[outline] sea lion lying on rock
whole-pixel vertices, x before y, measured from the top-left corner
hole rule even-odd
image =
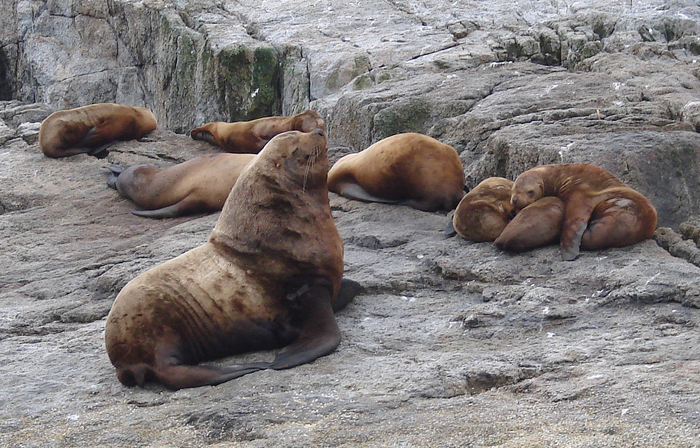
[[[315,111],[307,110],[299,114],[292,116],[267,117],[254,120],[229,123],[225,122],[211,122],[189,131],[192,139],[206,141],[221,148],[226,152],[237,153],[258,153],[274,136],[284,132],[294,130],[304,132],[310,132],[318,128],[325,133],[325,122]]]
[[[514,182],[500,177],[490,177],[481,182],[462,199],[456,208],[452,223],[454,231],[467,240],[475,242],[492,242],[502,250],[517,252],[529,250],[549,244],[558,239],[564,214],[563,202],[555,197],[545,197],[531,204],[516,215],[511,200],[511,190]]]
[[[455,232],[467,240],[475,242],[492,242],[498,237],[514,215],[514,211],[511,201],[511,192],[513,181],[500,177],[491,177],[484,180],[466,194],[458,204],[453,217],[452,225]]]
[[[407,205],[423,211],[452,210],[463,197],[465,179],[461,161],[455,149],[428,136],[415,133],[396,134],[380,141],[358,153],[346,155],[336,162],[328,174],[328,184],[329,190],[346,197],[364,201]]]
[[[58,158],[85,153],[104,159],[108,153],[107,146],[116,140],[127,140],[138,139],[157,128],[156,118],[150,110],[142,107],[134,107],[110,103],[100,103],[67,110],[57,111],[48,116],[41,124],[39,134],[39,145],[45,155],[52,158]]]
[[[121,195],[132,200],[135,204],[145,210],[134,210],[133,213],[139,216],[154,218],[169,218],[203,212],[211,212],[221,210],[231,190],[244,168],[257,156],[253,154],[237,154],[220,153],[200,156],[185,162],[162,169],[149,165],[137,165],[125,169],[118,165],[108,165],[112,173],[107,183],[110,187],[118,190]]]
[[[564,260],[574,260],[579,254],[580,249],[593,250],[611,247],[622,247],[652,237],[657,224],[657,212],[648,199],[638,192],[628,186],[604,169],[590,164],[563,164],[539,166],[524,172],[516,180],[512,189],[511,201],[518,212],[543,197],[556,196],[565,203],[565,215],[560,238],[561,253]]]

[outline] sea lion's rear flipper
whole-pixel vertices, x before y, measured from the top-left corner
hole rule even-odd
[[[269,367],[276,370],[289,368],[310,362],[320,357],[330,354],[337,348],[341,338],[340,331],[335,320],[333,309],[331,303],[331,293],[327,287],[319,286],[314,286],[302,293],[295,300],[299,301],[299,320],[297,324],[300,329],[300,334],[294,342],[279,352]]]
[[[159,209],[151,210],[135,210],[131,212],[138,216],[156,219],[173,218],[185,215],[193,214],[206,211],[206,208],[200,200],[189,197],[187,197],[174,204]]]
[[[338,187],[339,194],[348,198],[368,202],[374,202],[390,204],[395,204],[399,202],[398,200],[394,200],[378,197],[373,195],[368,192],[358,184],[353,182],[344,182]]]
[[[107,181],[107,185],[111,188],[116,190],[117,188],[116,184],[117,178],[125,169],[119,165],[111,164],[107,166],[111,173]]]
[[[446,238],[451,238],[457,235],[457,233],[454,227],[452,218],[450,220],[447,226],[442,230],[444,233]]]

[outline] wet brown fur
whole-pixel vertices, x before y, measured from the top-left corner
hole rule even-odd
[[[544,196],[556,196],[565,202],[565,216],[560,239],[561,252],[563,260],[573,260],[579,255],[579,249],[592,250],[629,245],[651,237],[657,225],[657,212],[648,199],[625,184],[607,171],[597,166],[586,164],[563,164],[536,167],[521,174],[516,180],[513,186],[511,199],[516,210],[520,210]]]
[[[336,162],[329,172],[328,179],[329,190],[344,196],[360,200],[404,204],[424,211],[453,210],[463,197],[465,179],[461,161],[455,149],[428,136],[415,133],[405,133],[392,136],[375,143],[361,152],[345,156]]]
[[[131,199],[137,206],[150,212],[134,211],[138,215],[158,218],[179,216],[189,214],[221,210],[231,190],[244,168],[257,156],[253,154],[238,154],[218,153],[198,157],[164,169],[159,169],[151,165],[139,165],[128,168],[118,175],[115,186],[122,196]]]
[[[106,156],[107,152],[102,147],[116,140],[126,140],[137,139],[157,128],[156,118],[150,110],[140,107],[134,107],[110,103],[100,103],[68,110],[57,111],[48,116],[41,124],[39,134],[39,145],[45,155],[54,158],[60,158],[82,153],[88,153],[100,157]]]
[[[562,200],[553,196],[548,196],[539,199],[518,212],[516,216],[507,224],[499,236],[495,239],[494,244],[500,249],[513,252],[523,252],[554,243],[559,239],[564,218],[565,206]]]
[[[105,334],[107,352],[121,382],[128,385],[142,385],[147,381],[158,381],[173,389],[219,383],[265,368],[281,369],[307,362],[334,351],[341,337],[331,309],[340,289],[343,266],[343,245],[331,216],[325,179],[328,167],[326,140],[321,130],[310,133],[289,132],[276,136],[245,169],[234,186],[213,231],[205,244],[144,273],[129,282],[118,295],[107,319]],[[272,363],[255,363],[228,367],[195,365],[202,361],[252,350],[271,349],[285,346]]]
[[[461,237],[474,242],[490,242],[496,239],[510,221],[514,211],[510,199],[513,181],[500,177],[491,177],[484,180],[466,194],[458,204],[453,217],[453,228]]]
[[[319,129],[325,133],[325,122],[315,111],[307,110],[299,114],[292,116],[267,117],[254,120],[229,123],[225,122],[211,122],[196,128],[190,131],[191,137],[196,140],[203,140],[221,148],[226,152],[237,153],[258,153],[275,135],[292,130],[307,132]]]

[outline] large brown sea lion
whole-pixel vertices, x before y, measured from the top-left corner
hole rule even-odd
[[[491,177],[484,180],[466,194],[458,204],[454,214],[452,224],[454,231],[462,237],[472,242],[492,242],[499,236],[514,214],[514,210],[511,201],[511,190],[513,181],[500,177]]]
[[[630,245],[652,236],[657,224],[657,213],[648,199],[625,184],[607,171],[597,166],[586,164],[541,165],[519,175],[513,186],[511,199],[516,210],[520,210],[544,196],[556,196],[565,202],[565,216],[560,239],[561,252],[563,260],[573,260],[578,256],[580,248],[591,250]]]
[[[142,385],[147,381],[158,381],[173,389],[217,384],[262,369],[283,369],[311,361],[334,351],[341,339],[332,308],[357,292],[355,283],[343,279],[343,244],[331,217],[326,180],[328,167],[326,139],[322,130],[309,133],[292,131],[276,136],[246,168],[233,188],[207,243],[133,278],[119,293],[107,318],[105,336],[107,352],[121,382],[127,385]],[[230,366],[195,365],[202,361],[248,351],[269,349],[284,347],[273,361]]]
[[[283,116],[262,118],[250,121],[228,123],[224,122],[211,122],[196,128],[190,131],[191,137],[196,140],[203,140],[220,147],[226,152],[239,153],[257,153],[276,135],[283,132],[294,130],[304,132],[310,132],[318,128],[325,133],[325,122],[315,111],[307,110],[299,114],[287,117]]]
[[[41,124],[39,134],[39,145],[45,155],[54,158],[60,158],[82,153],[86,153],[101,158],[106,157],[107,153],[106,147],[116,140],[126,140],[137,139],[157,128],[156,118],[151,111],[145,108],[109,103],[100,103],[67,110],[57,111],[48,116]]]
[[[109,168],[113,174],[108,181],[109,186],[118,190],[121,195],[132,200],[136,205],[144,209],[132,211],[136,215],[152,218],[170,218],[189,214],[221,210],[233,186],[243,170],[258,155],[252,154],[237,154],[219,153],[197,157],[188,161],[163,169],[159,169],[151,165],[138,165],[124,169],[117,165],[110,165]]]
[[[386,138],[372,145],[359,153],[346,155],[336,162],[328,174],[328,184],[329,190],[349,198],[371,202],[396,203],[409,206],[424,211],[451,210],[457,205],[464,195],[465,178],[461,161],[455,149],[428,136],[416,133],[403,133]]]

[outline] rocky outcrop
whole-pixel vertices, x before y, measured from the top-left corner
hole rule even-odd
[[[0,131],[0,375],[7,386],[0,389],[0,445],[5,446],[568,446],[693,447],[698,441],[697,328],[700,323],[700,269],[698,261],[700,83],[698,73],[700,8],[691,0],[633,2],[524,0],[481,2],[334,0],[320,2],[107,0],[48,1],[0,0],[0,100]],[[470,187],[491,174],[512,178],[535,164],[569,162],[598,163],[650,197],[660,213],[660,227],[653,239],[625,248],[583,253],[575,262],[561,262],[556,246],[517,255],[443,235],[451,215],[380,204],[366,204],[331,195],[332,212],[345,245],[346,274],[367,289],[337,317],[344,338],[336,353],[288,371],[255,373],[216,387],[171,392],[152,386],[144,390],[121,387],[103,349],[104,319],[117,292],[135,275],[206,241],[218,215],[149,220],[132,215],[133,205],[105,185],[108,163],[166,166],[218,150],[181,134],[202,121],[247,119],[274,113],[292,113],[311,105],[328,123],[332,160],[399,131],[423,131],[458,149]],[[152,108],[161,127],[141,141],[115,143],[105,161],[82,155],[56,160],[44,157],[36,144],[39,124],[52,110],[108,100]],[[273,353],[256,353],[219,361],[225,364],[272,358]]]

